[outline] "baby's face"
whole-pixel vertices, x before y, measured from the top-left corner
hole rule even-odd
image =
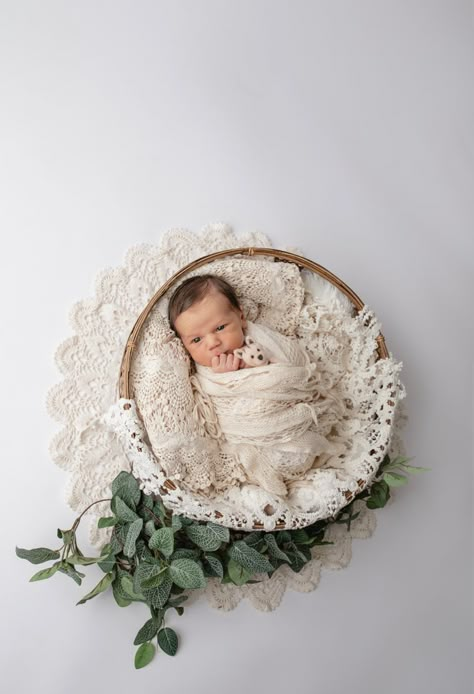
[[[194,361],[200,365],[210,367],[212,358],[224,354],[230,354],[244,344],[244,330],[246,323],[242,312],[232,307],[227,298],[218,292],[213,290],[200,301],[196,303],[179,315],[175,321],[175,327],[185,347]]]

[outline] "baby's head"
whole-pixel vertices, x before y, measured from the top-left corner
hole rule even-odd
[[[185,280],[172,295],[168,309],[168,316],[171,328],[178,334],[193,360],[199,365],[210,366],[213,357],[223,354],[230,354],[244,344],[244,330],[246,322],[234,289],[225,280],[213,275],[202,275]]]

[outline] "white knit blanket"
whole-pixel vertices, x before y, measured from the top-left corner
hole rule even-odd
[[[217,374],[211,368],[197,365],[194,380],[198,413],[205,427],[212,416],[221,447],[226,453],[236,458],[244,470],[247,481],[260,486],[271,494],[286,496],[288,492],[285,482],[296,479],[312,468],[328,462],[331,456],[341,454],[345,449],[341,443],[332,442],[318,430],[318,414],[336,403],[322,397],[315,365],[297,339],[286,337],[263,325],[249,322],[247,332],[275,362],[264,366]],[[337,406],[342,409],[340,401]]]

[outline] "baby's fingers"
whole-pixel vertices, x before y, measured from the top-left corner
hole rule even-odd
[[[234,371],[234,370],[238,370],[239,366],[240,358],[233,354],[229,354],[227,357],[227,363],[226,365],[228,369]]]

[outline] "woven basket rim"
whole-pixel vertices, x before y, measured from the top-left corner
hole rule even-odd
[[[177,281],[193,270],[214,261],[230,256],[240,255],[245,257],[260,256],[273,256],[274,261],[294,263],[301,269],[308,269],[324,278],[337,288],[350,300],[358,313],[364,306],[364,302],[350,287],[331,271],[309,259],[291,252],[278,249],[254,247],[241,247],[243,248],[228,249],[205,255],[189,263],[178,271],[159,288],[149,301],[138,317],[128,337],[121,361],[119,380],[119,397],[129,399],[131,390],[130,385],[130,374],[133,352],[138,342],[141,331],[149,315],[156,304]],[[382,333],[378,333],[377,342],[378,358],[388,358],[389,354]]]
[[[163,284],[152,297],[140,314],[131,331],[125,347],[120,367],[119,384],[119,398],[129,400],[131,391],[130,384],[130,375],[133,352],[137,345],[141,331],[149,315],[156,304],[175,283],[191,271],[209,263],[230,256],[241,256],[245,257],[262,256],[272,256],[276,262],[287,262],[296,264],[301,269],[307,269],[324,278],[341,291],[351,302],[357,312],[361,311],[365,304],[353,290],[337,276],[326,268],[305,257],[286,251],[272,248],[250,247],[240,247],[242,248],[229,249],[208,254],[193,261],[182,268]],[[380,332],[376,339],[378,359],[384,359],[390,356],[383,336]],[[162,491],[165,495],[169,491],[178,489],[176,483],[168,478],[163,485]],[[287,524],[278,521],[274,530],[287,530]],[[257,521],[253,526],[253,530],[261,530],[264,526]],[[345,492],[348,504],[354,496],[353,492]],[[364,481],[358,480],[359,487]]]

